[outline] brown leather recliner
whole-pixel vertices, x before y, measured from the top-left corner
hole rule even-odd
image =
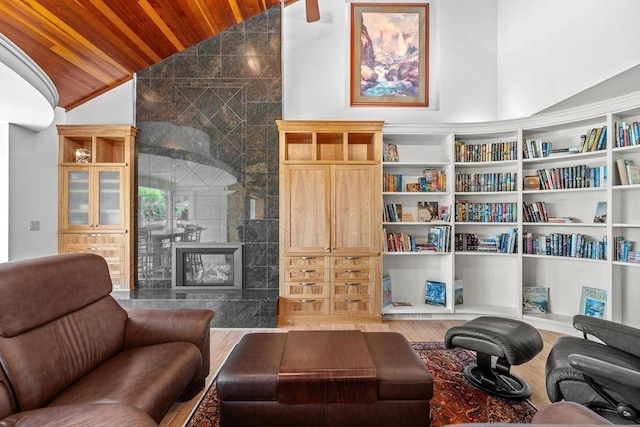
[[[123,309],[110,295],[112,285],[105,260],[97,255],[85,254],[69,254],[0,264],[0,426],[16,425],[113,425],[114,420],[123,420],[117,425],[154,425],[162,419],[175,401],[189,399],[202,389],[209,370],[209,344],[211,311],[182,309]]]

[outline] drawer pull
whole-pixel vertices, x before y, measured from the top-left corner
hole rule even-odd
[[[301,282],[300,281],[299,286],[312,286],[317,284],[314,282]]]
[[[299,271],[303,273],[312,273],[317,271],[314,269],[300,269]]]
[[[344,260],[358,260],[362,258],[358,256],[348,256],[344,258],[346,259]]]
[[[354,270],[349,269],[345,270],[345,272],[350,273],[358,273],[362,271],[358,269],[359,270]]]
[[[103,249],[99,247],[98,247],[89,247],[88,250],[95,251],[99,251]]]
[[[313,260],[317,258],[313,256],[302,256],[300,257],[299,258],[299,259],[304,260]]]
[[[359,299],[345,299],[345,302],[360,302],[363,300]]]
[[[345,282],[345,285],[348,286],[358,286],[362,284],[361,282]]]
[[[307,303],[316,302],[316,300],[314,299],[302,299],[298,300],[298,302],[303,303]]]
[[[102,235],[103,234],[92,233],[88,235],[91,237],[101,237]]]

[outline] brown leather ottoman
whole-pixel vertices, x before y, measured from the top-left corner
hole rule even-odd
[[[221,369],[217,381],[222,426],[386,426],[394,425],[411,426],[428,426],[430,422],[430,401],[433,391],[433,381],[424,364],[401,334],[390,332],[329,331],[293,331],[288,333],[258,333],[245,335],[231,353]],[[301,384],[294,384],[298,378]]]

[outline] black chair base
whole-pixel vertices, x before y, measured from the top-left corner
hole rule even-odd
[[[510,373],[511,366],[525,363],[530,360],[542,350],[543,344],[541,336],[535,328],[519,320],[499,317],[482,316],[460,325],[450,328],[445,335],[445,348],[459,347],[476,352],[477,360],[475,364],[471,364],[464,369],[465,377],[470,384],[487,393],[504,398],[520,400],[528,398],[531,394],[530,385]]]
[[[531,388],[525,381],[509,373],[509,366],[504,366],[502,363],[495,368],[490,367],[490,363],[491,356],[483,354],[478,354],[478,364],[473,364],[467,365],[464,369],[464,375],[466,380],[473,386],[486,393],[506,399],[523,400],[529,398],[531,394]],[[489,359],[487,364],[485,359]]]

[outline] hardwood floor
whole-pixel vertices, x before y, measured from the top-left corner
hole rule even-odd
[[[212,381],[229,353],[237,342],[247,333],[256,332],[282,332],[294,329],[359,329],[365,331],[393,331],[401,333],[411,342],[428,341],[443,341],[446,332],[450,327],[464,322],[460,321],[410,320],[391,320],[376,324],[313,324],[295,327],[262,329],[211,329],[211,373],[207,380],[207,386]],[[531,403],[539,409],[551,404],[546,394],[544,378],[544,368],[547,356],[553,343],[561,334],[544,330],[540,330],[544,343],[544,348],[535,358],[523,365],[512,367],[511,371],[529,383],[532,389]],[[174,404],[161,423],[160,427],[176,427],[184,425],[204,392],[187,402]]]

